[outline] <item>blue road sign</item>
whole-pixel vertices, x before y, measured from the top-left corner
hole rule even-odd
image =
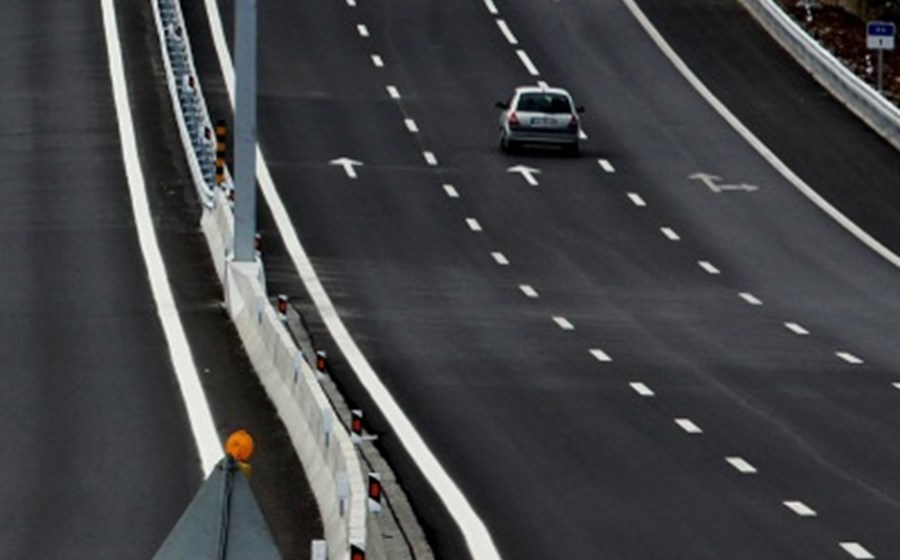
[[[873,21],[867,23],[867,46],[869,49],[882,50],[893,50],[896,32],[896,27],[894,23],[881,21]]]

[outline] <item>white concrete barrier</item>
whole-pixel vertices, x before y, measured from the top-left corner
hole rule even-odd
[[[739,0],[742,4],[774,38],[830,92],[872,128],[900,150],[900,108],[888,101],[873,88],[853,73],[839,60],[817,42],[773,0]]]
[[[355,448],[343,424],[339,422],[312,369],[266,296],[263,262],[237,263],[232,262],[234,221],[226,189],[214,188],[214,140],[207,139],[207,130],[213,130],[195,68],[179,0],[152,0],[170,93],[181,139],[194,183],[204,207],[201,223],[217,273],[223,285],[227,308],[257,374],[285,425],[317,500],[327,543],[329,560],[349,560],[351,544],[361,547],[369,560],[386,559],[376,516],[368,512],[364,474]]]

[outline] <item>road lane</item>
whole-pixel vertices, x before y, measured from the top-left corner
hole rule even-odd
[[[294,161],[273,172],[281,189],[303,238],[352,332],[486,520],[506,557],[574,557],[587,551],[623,556],[673,554],[691,558],[844,557],[839,542],[861,542],[877,552],[898,547],[884,520],[895,514],[895,482],[881,475],[898,459],[888,444],[896,421],[888,372],[899,359],[884,333],[896,332],[894,272],[794,190],[703,102],[661,55],[619,3],[359,3],[354,10],[332,2],[316,7],[322,32],[302,33],[290,45],[275,44],[270,56],[306,71],[298,77],[284,63],[261,75],[263,87],[284,102],[271,124],[276,131],[299,130],[310,114],[347,126],[345,136],[326,128],[303,148],[282,131],[269,137],[261,124],[264,147]],[[510,157],[497,153],[492,102],[535,75],[568,88],[588,107],[586,157],[575,161],[541,153]],[[367,180],[349,188],[321,170],[320,152],[336,152],[346,144],[375,155]],[[816,501],[823,522],[782,518],[785,500]],[[880,366],[850,375],[837,353],[849,349]],[[285,42],[284,21],[302,21],[286,5],[273,7],[272,35]],[[384,84],[398,88],[396,126],[377,102]],[[759,187],[716,191],[690,177],[699,172],[720,176],[728,184]],[[528,185],[506,170],[520,162],[541,170],[539,185]],[[407,118],[415,120],[421,147],[391,132]],[[638,380],[654,388],[654,402],[639,401],[628,386]],[[360,55],[329,66],[314,54],[346,50]],[[314,92],[328,101],[315,108],[306,84],[319,84],[325,75],[333,89]],[[440,166],[407,165],[422,149],[433,151]],[[436,523],[440,551],[452,558],[460,553]],[[783,327],[798,321],[812,332],[802,341]],[[686,435],[673,420],[689,419],[704,432]],[[463,226],[465,218],[476,218],[484,233],[475,237]],[[514,46],[494,19],[493,7],[516,38]],[[541,292],[537,303],[519,293],[523,283]],[[751,482],[726,460],[758,471]],[[772,48],[756,34],[746,48]],[[824,113],[824,120],[852,121],[844,113]],[[552,324],[555,316],[576,328],[564,330]],[[384,66],[370,62],[374,51]]]

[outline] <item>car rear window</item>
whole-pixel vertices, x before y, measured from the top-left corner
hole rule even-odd
[[[559,94],[539,93],[525,93],[520,96],[517,106],[517,110],[521,111],[525,111],[549,113],[570,113],[571,109],[569,101],[567,97]]]

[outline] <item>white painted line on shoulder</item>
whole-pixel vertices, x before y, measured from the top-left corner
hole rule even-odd
[[[539,297],[538,293],[531,285],[523,284],[519,286],[519,288],[525,296],[534,299]]]
[[[607,173],[614,173],[615,169],[611,162],[606,159],[598,159],[598,163],[601,168]]]
[[[437,166],[438,162],[436,157],[433,152],[429,151],[424,151],[423,156],[428,165],[433,166]]]
[[[611,362],[612,358],[604,351],[600,349],[595,348],[590,350],[590,354],[599,362]]]
[[[539,76],[540,73],[527,54],[524,50],[518,49],[516,53],[528,72],[533,76]]]
[[[472,218],[466,218],[466,222],[471,231],[475,232],[479,232],[483,231],[481,225],[476,219]]]
[[[744,301],[751,305],[756,306],[760,306],[764,303],[758,298],[752,294],[748,292],[742,292],[738,294]]]
[[[449,184],[443,184],[443,188],[448,197],[453,198],[460,198],[459,192],[457,190],[453,185]]]
[[[707,261],[698,261],[699,266],[709,274],[714,275],[720,274],[720,270],[709,262]]]
[[[805,336],[810,334],[808,330],[799,324],[795,322],[785,322],[784,325],[788,330],[792,331],[795,335]]]
[[[358,24],[357,27],[358,34],[362,37],[367,38],[370,36],[368,28],[363,24]]]
[[[415,120],[407,117],[404,121],[405,125],[409,132],[414,133],[418,133],[419,129]]]
[[[849,364],[854,365],[859,365],[865,362],[860,358],[851,353],[844,351],[840,351],[835,353],[837,357],[838,357]]]
[[[685,418],[675,418],[675,423],[688,434],[700,434],[704,432],[699,426],[689,419]]]
[[[661,227],[660,230],[666,238],[667,237],[670,241],[679,241],[681,238],[672,228],[668,227]]]
[[[860,544],[856,542],[841,542],[840,545],[849,555],[858,560],[874,560],[875,556],[866,549]]]
[[[502,19],[497,19],[496,22],[498,26],[508,42],[512,45],[517,45],[518,41],[514,34],[511,31],[509,27],[506,22]]]
[[[506,266],[510,264],[508,259],[503,253],[499,252],[492,252],[491,255],[497,264],[502,266]]]
[[[382,68],[384,67],[384,62],[381,56],[377,54],[372,54],[371,57],[372,62],[375,67]]]
[[[389,95],[392,99],[400,99],[401,97],[398,88],[392,85],[387,85],[386,89]]]
[[[498,11],[493,1],[491,0],[484,0],[484,3],[490,14],[494,15],[498,15]]]
[[[743,474],[755,474],[758,472],[757,469],[744,459],[740,457],[732,456],[730,457],[726,457],[726,461],[734,468],[739,472]]]
[[[628,197],[635,206],[642,207],[648,206],[641,196],[636,193],[628,193]]]
[[[148,200],[146,182],[141,166],[132,111],[128,97],[128,86],[122,51],[114,0],[102,0],[101,6],[110,77],[121,148],[121,152],[139,246],[143,257],[153,299],[167,345],[169,357],[185,407],[200,461],[201,476],[209,473],[222,458],[221,446],[206,396],[204,392],[169,282],[165,262],[161,253]]]
[[[801,517],[816,517],[817,513],[807,505],[800,501],[785,501],[782,503],[796,514]]]
[[[564,317],[560,316],[554,316],[553,321],[563,330],[572,331],[575,327],[569,320]]]
[[[643,397],[651,397],[655,396],[654,391],[649,388],[646,384],[639,382],[631,382],[630,386],[637,394]]]

